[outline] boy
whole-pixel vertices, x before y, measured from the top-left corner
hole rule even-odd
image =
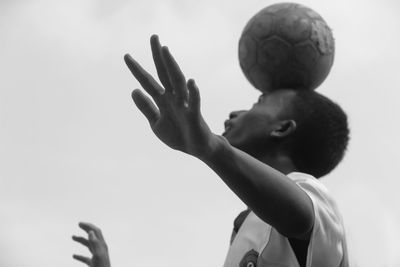
[[[247,205],[248,209],[240,214],[235,221],[230,246],[224,267],[262,267],[273,266],[308,267],[348,267],[346,244],[342,220],[335,204],[324,187],[317,179],[331,171],[341,160],[347,147],[348,137],[347,117],[340,107],[325,97],[313,91],[282,89],[263,94],[250,110],[232,112],[225,124],[225,131],[222,136],[212,133],[201,115],[199,91],[193,79],[186,80],[167,47],[160,45],[158,37],[154,35],[151,40],[153,58],[162,87],[129,55],[125,55],[125,61],[132,73],[155,102],[155,104],[138,89],[132,92],[132,97],[136,105],[147,118],[155,135],[168,146],[196,157],[212,168],[233,192]]]
[[[133,59],[129,55],[125,55],[125,62],[135,77],[154,101],[156,105],[138,89],[132,92],[132,97],[136,105],[147,118],[155,135],[168,146],[196,157],[212,168],[230,188],[248,207],[248,211],[237,218],[230,248],[224,266],[299,266],[315,267],[348,266],[346,243],[342,220],[335,204],[324,187],[317,179],[331,171],[342,159],[347,146],[349,133],[346,116],[339,106],[314,91],[282,89],[262,95],[249,111],[233,112],[225,123],[226,130],[222,136],[213,134],[201,115],[199,91],[193,79],[186,80],[167,47],[160,45],[158,37],[154,35],[151,39],[152,54],[159,78],[164,88]]]

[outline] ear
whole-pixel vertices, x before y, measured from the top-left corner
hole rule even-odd
[[[278,123],[274,130],[270,133],[270,136],[275,137],[285,137],[295,132],[297,126],[295,121],[293,120],[286,120]]]

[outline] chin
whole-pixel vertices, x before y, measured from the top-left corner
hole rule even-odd
[[[236,147],[234,140],[232,140],[232,138],[229,134],[229,133],[224,132],[222,135],[229,143],[231,145],[235,147]]]

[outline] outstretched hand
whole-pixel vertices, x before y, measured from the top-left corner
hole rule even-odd
[[[100,229],[94,225],[89,223],[79,223],[79,227],[85,231],[88,235],[88,239],[84,237],[78,236],[72,236],[72,239],[88,248],[92,255],[92,257],[87,257],[73,254],[73,258],[86,264],[90,267],[111,267],[109,257],[108,248]]]
[[[155,135],[163,142],[170,147],[200,158],[207,156],[215,148],[216,137],[210,130],[203,118],[200,111],[200,97],[198,88],[193,79],[187,81],[175,60],[166,46],[161,46],[157,35],[153,35],[150,40],[153,58],[162,86],[147,72],[128,54],[123,57],[129,69],[145,90],[152,98],[155,104],[141,90],[137,89],[132,92],[132,97],[136,105],[142,113],[146,116]]]

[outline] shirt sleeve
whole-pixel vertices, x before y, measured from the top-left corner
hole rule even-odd
[[[324,266],[335,266],[346,267],[348,266],[342,263],[345,262],[346,245],[342,220],[335,203],[328,193],[324,185],[314,178],[310,179],[301,180],[296,183],[305,191],[312,201],[315,216],[314,221],[313,230],[311,235],[307,257],[307,267]]]

